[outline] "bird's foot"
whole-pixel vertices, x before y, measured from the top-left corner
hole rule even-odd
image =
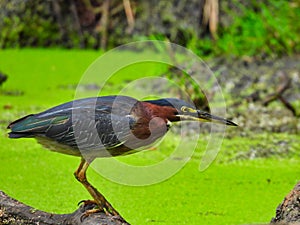
[[[91,215],[96,213],[103,212],[103,210],[101,210],[97,208],[93,209],[91,209],[84,212],[82,216],[81,214],[80,221],[83,222],[83,220]],[[104,209],[104,212],[107,213],[105,214],[111,216],[111,219],[116,220],[118,220],[122,222],[125,220],[119,215],[113,215],[109,213],[106,212],[108,211]]]
[[[93,214],[101,212],[101,210],[99,209],[89,209],[91,210],[87,210],[81,215],[80,220],[82,223],[83,221],[83,220]]]
[[[97,204],[95,200],[80,200],[82,201],[78,202],[77,206],[78,204],[78,206],[82,204],[83,202],[84,206],[90,205],[95,207],[96,205],[97,207]]]
[[[81,221],[85,220],[84,219],[92,214],[96,213],[103,212],[107,215],[110,216],[114,216],[118,217],[119,216],[114,209],[112,209],[109,207],[106,208],[105,205],[106,204],[99,206],[95,200],[83,200],[78,203],[78,205],[79,205],[83,203],[83,206],[86,210],[81,217]]]
[[[105,212],[105,210],[99,208],[95,200],[83,200],[78,203],[78,205],[84,204],[83,205],[83,207],[85,211],[84,212],[80,218],[81,223],[85,218],[86,218],[93,214],[101,212]]]

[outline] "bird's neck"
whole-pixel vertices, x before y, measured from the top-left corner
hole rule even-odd
[[[150,118],[151,119],[155,117],[158,117],[163,119],[166,123],[169,121],[174,122],[179,121],[179,117],[176,116],[177,111],[175,108],[168,106],[161,106],[147,102],[141,102],[142,106],[146,113]]]

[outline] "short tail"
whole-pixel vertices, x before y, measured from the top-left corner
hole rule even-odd
[[[17,124],[22,121],[23,121],[28,118],[33,116],[33,114],[31,114],[26,116],[25,116],[21,118],[10,123],[7,127],[7,129],[11,129]]]
[[[13,131],[8,134],[9,136],[9,138],[20,138],[27,137],[31,137],[34,135],[30,132],[27,132],[23,130],[23,133],[22,130],[22,122],[26,120],[28,118],[33,116],[34,115],[30,115],[23,117],[13,122],[8,125],[7,129],[11,129]]]

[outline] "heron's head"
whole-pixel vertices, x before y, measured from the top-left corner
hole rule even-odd
[[[173,121],[190,121],[207,122],[211,122],[218,123],[231,126],[238,126],[238,125],[231,121],[227,119],[217,116],[213,115],[209,113],[198,109],[193,105],[192,104],[180,99],[172,98],[165,98],[163,99],[162,99],[147,101],[153,104],[164,107],[173,108],[174,110],[173,111],[174,115],[167,115],[169,119],[170,118],[174,118],[170,120]],[[172,111],[166,110],[166,113],[170,113]]]

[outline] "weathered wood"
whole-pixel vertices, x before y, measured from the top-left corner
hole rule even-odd
[[[105,225],[129,225],[122,217],[116,216],[107,215],[103,212],[99,212],[88,215],[90,216],[85,216],[85,212],[94,208],[96,206],[92,204],[82,204],[75,212],[68,214],[54,214],[45,212],[35,209],[20,202],[6,195],[4,192],[0,191],[0,224],[5,224],[24,225],[28,224],[33,225],[37,224],[42,225],[49,225],[53,224],[58,225],[96,225]]]
[[[282,224],[294,224],[292,225],[300,224],[300,181],[299,181],[291,192],[286,196],[281,204],[277,207],[276,212],[276,216],[271,220],[271,224],[277,225]]]

